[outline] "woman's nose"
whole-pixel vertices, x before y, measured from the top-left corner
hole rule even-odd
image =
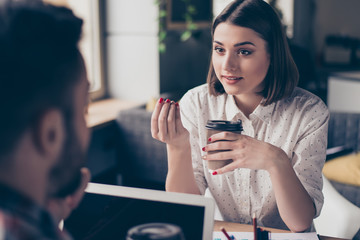
[[[233,55],[231,54],[227,54],[224,59],[223,65],[223,69],[227,71],[235,71],[237,67],[236,64],[236,60],[235,60]]]

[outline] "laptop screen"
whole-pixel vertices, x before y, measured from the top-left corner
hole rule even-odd
[[[206,237],[212,236],[213,218],[213,206],[212,199],[208,199],[201,196],[197,196],[188,194],[170,193],[154,190],[130,188],[117,186],[113,186],[115,191],[107,191],[103,189],[100,192],[93,189],[91,192],[87,191],[80,205],[65,222],[65,227],[72,235],[76,239],[125,239],[128,230],[133,227],[141,224],[158,222],[175,224],[181,228],[186,239],[207,239]],[[206,219],[206,215],[210,213],[210,219]],[[101,187],[99,183],[97,187]]]

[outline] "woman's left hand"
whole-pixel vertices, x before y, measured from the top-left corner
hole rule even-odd
[[[286,153],[281,149],[275,146],[248,136],[229,132],[223,132],[212,135],[210,143],[203,148],[205,152],[221,150],[228,150],[223,152],[209,153],[203,156],[203,159],[208,161],[215,160],[225,160],[232,159],[233,162],[221,168],[216,170],[217,174],[220,174],[231,171],[237,168],[261,169],[269,171],[278,164],[285,163],[289,163]]]

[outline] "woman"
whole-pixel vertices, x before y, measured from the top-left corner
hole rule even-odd
[[[326,157],[328,112],[324,103],[317,97],[306,91],[296,87],[298,76],[297,68],[292,60],[280,20],[272,8],[262,0],[239,0],[231,3],[215,20],[212,28],[213,44],[212,59],[208,75],[207,84],[192,89],[183,96],[180,105],[168,100],[160,99],[153,112],[151,129],[153,137],[167,144],[168,160],[167,191],[204,194],[207,189],[213,196],[225,221],[237,222],[250,224],[252,215],[256,214],[259,225],[291,230],[296,232],[312,230],[312,220],[319,215],[323,203],[321,171]],[[212,135],[208,145],[205,127],[207,120],[233,120],[242,119],[244,131],[241,135],[227,132],[223,132]],[[207,166],[207,161],[233,159],[232,163],[211,173]],[[229,150],[225,152],[210,154],[206,153],[216,150]]]

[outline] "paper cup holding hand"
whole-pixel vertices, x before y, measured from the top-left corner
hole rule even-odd
[[[208,141],[211,136],[217,133],[226,131],[227,132],[231,132],[239,134],[243,131],[242,122],[241,120],[236,121],[214,120],[208,120],[206,125],[207,133],[207,144],[211,143]],[[208,169],[211,171],[221,168],[230,163],[234,160],[231,159],[227,159],[229,160],[211,160],[207,161],[208,163]],[[216,151],[209,151],[208,154],[213,154],[213,153],[226,151],[228,150],[218,150]],[[227,140],[223,140],[221,141],[225,141]]]

